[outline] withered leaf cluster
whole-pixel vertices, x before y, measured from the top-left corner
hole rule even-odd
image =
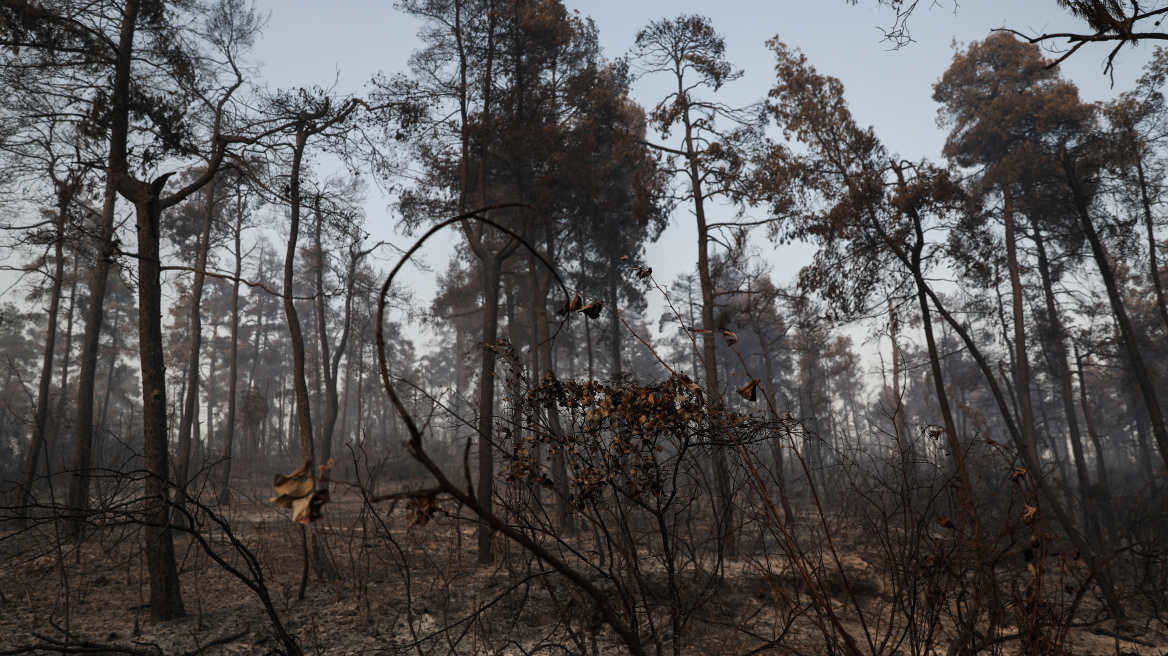
[[[416,527],[421,528],[426,526],[438,510],[437,499],[437,494],[429,493],[431,494],[422,494],[410,497],[409,502],[407,516],[407,526],[411,528]]]
[[[765,419],[728,412],[715,419],[710,413],[701,387],[683,375],[674,375],[660,383],[649,385],[627,383],[616,387],[593,381],[560,380],[550,373],[519,400],[519,410],[527,419],[522,431],[500,431],[501,442],[510,446],[511,458],[503,473],[509,482],[522,481],[557,488],[577,507],[601,502],[607,493],[619,491],[635,499],[661,496],[668,462],[699,442],[717,441],[727,426],[745,435],[760,431]],[[559,485],[542,473],[536,445],[543,445],[546,458],[564,457],[569,473],[566,485]],[[558,414],[557,431],[544,418],[548,411]]]
[[[576,294],[559,309],[558,314],[565,315],[571,312],[579,312],[584,314],[591,319],[598,319],[604,307],[599,301],[593,301],[585,305],[580,295]]]
[[[293,510],[293,521],[304,524],[315,522],[323,518],[322,508],[330,499],[329,490],[317,488],[313,460],[307,459],[302,466],[287,476],[277,473],[274,479],[274,487],[277,494],[269,500],[278,507]],[[328,464],[319,466],[322,476],[334,465],[331,459]]]

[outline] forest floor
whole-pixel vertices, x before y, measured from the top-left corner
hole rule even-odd
[[[375,513],[364,512],[358,494],[336,487],[324,521],[312,526],[339,575],[329,581],[310,575],[304,600],[296,599],[303,566],[300,527],[290,521],[289,512],[269,505],[257,486],[249,498],[239,498],[223,509],[235,535],[259,559],[275,610],[306,655],[361,654],[611,654],[626,653],[613,633],[596,620],[591,604],[511,546],[494,566],[477,565],[474,524],[440,513],[424,527],[408,527],[406,503],[378,505]],[[89,645],[79,653],[98,653],[103,649],[150,650],[169,656],[185,654],[281,654],[281,648],[257,594],[214,561],[185,534],[175,531],[186,617],[168,622],[149,622],[145,564],[140,554],[140,536],[130,527],[104,529],[78,544],[57,541],[50,524],[22,534],[0,534],[0,654],[55,640]],[[776,604],[773,586],[750,560],[729,560],[722,587],[687,630],[686,654],[830,654],[811,611],[793,620],[783,604]],[[1168,653],[1168,640],[1147,632],[1133,642],[1076,628],[1064,643],[1073,654],[1162,655]],[[870,619],[892,602],[860,552],[844,557],[861,608]],[[843,594],[835,594],[844,627],[855,636],[866,635],[853,605]],[[204,533],[218,553],[238,567],[243,563],[220,529]],[[656,626],[642,626],[643,635],[657,636],[666,653],[672,653],[668,623],[662,616]],[[1018,653],[1017,644],[999,643],[1000,653]],[[944,654],[947,640],[943,631],[934,653]],[[907,647],[882,653],[911,653]]]

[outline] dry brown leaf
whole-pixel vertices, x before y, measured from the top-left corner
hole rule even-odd
[[[649,268],[639,269],[637,271],[637,279],[643,279],[649,277],[652,273],[653,270],[650,266]]]
[[[603,305],[598,301],[594,301],[578,310],[591,319],[598,319],[603,308]]]
[[[286,494],[285,494],[270,498],[270,502],[279,508],[290,509],[295,498]]]
[[[628,260],[629,258],[629,256],[627,255],[623,255],[618,258],[618,259],[623,261],[624,260]]]
[[[323,518],[322,508],[330,499],[329,491],[325,489],[315,491],[310,495],[292,501],[293,519],[295,522],[306,524],[318,521]]]
[[[576,294],[559,309],[558,314],[564,315],[570,312],[578,311],[582,307],[583,302],[580,296]]]
[[[725,329],[721,329],[720,332],[725,338],[727,345],[734,345],[738,340],[737,335],[733,332]]]
[[[274,479],[274,486],[277,496],[271,498],[271,502],[281,508],[290,508],[292,500],[308,496],[315,486],[313,476],[313,463],[312,459],[307,459],[301,467],[288,476],[277,473]]]
[[[410,498],[407,520],[407,527],[425,527],[438,509],[435,497],[432,495],[419,495]]]
[[[334,458],[330,458],[327,463],[318,467],[319,471],[319,476],[322,483],[329,480],[329,471],[336,465],[336,461]]]
[[[1024,521],[1029,523],[1035,519],[1037,511],[1037,508],[1031,506],[1027,504],[1024,504],[1024,511],[1021,517]]]
[[[743,386],[737,389],[737,393],[745,399],[751,402],[756,401],[757,391],[757,387],[760,382],[760,378],[754,378]]]
[[[315,490],[314,462],[307,458],[301,467],[288,476],[277,473],[274,480],[274,485],[277,496],[270,498],[271,502],[278,507],[293,510],[293,521],[304,524],[318,521],[323,517],[322,506],[329,501],[329,492],[325,490]],[[328,472],[336,463],[331,458],[328,463],[319,467],[323,481]]]
[[[694,327],[687,327],[687,331],[698,334],[713,334],[713,330],[701,329]]]

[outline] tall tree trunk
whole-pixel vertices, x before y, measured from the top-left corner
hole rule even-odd
[[[933,322],[928,300],[927,284],[924,278],[923,254],[925,241],[922,218],[916,205],[909,205],[907,212],[913,223],[915,237],[907,263],[913,276],[917,291],[918,303],[922,321],[938,403],[946,430],[951,441],[950,447],[954,452],[954,458],[960,458],[961,438],[958,434],[945,385],[940,355],[933,332]],[[892,165],[902,190],[908,190],[901,165],[894,161]]]
[[[54,248],[54,265],[48,310],[46,335],[36,401],[32,435],[25,458],[25,464],[18,491],[17,516],[17,528],[25,528],[28,509],[32,496],[32,488],[35,483],[41,452],[46,452],[46,434],[58,319],[64,272],[64,234],[68,204],[72,197],[72,190],[59,187],[56,229]]]
[[[316,299],[317,321],[321,347],[321,367],[325,385],[325,407],[322,419],[321,442],[321,462],[326,463],[331,459],[333,436],[339,410],[338,378],[340,362],[344,355],[350,332],[352,303],[357,265],[364,254],[358,251],[356,243],[351,247],[345,282],[344,310],[341,333],[335,351],[331,356],[328,336],[323,271],[325,266],[322,236],[323,217],[320,212],[319,196],[316,202],[317,219],[315,236],[317,252],[316,281]],[[321,481],[322,488],[327,488],[327,481]]]
[[[70,524],[70,535],[75,539],[81,537],[83,515],[88,508],[90,466],[91,468],[96,372],[101,329],[104,317],[104,304],[108,279],[116,248],[113,239],[116,192],[111,182],[107,187],[97,240],[98,254],[93,266],[89,287],[89,303],[83,337],[76,396],[77,400],[73,450],[67,505],[75,515],[75,521]]]
[[[69,374],[72,353],[73,327],[76,305],[77,284],[78,278],[77,262],[75,258],[71,282],[69,307],[66,314],[65,341],[62,356],[59,390],[55,417],[52,423],[53,428],[52,439],[56,443],[63,429],[68,425],[65,420],[68,395]],[[51,463],[46,462],[46,468],[51,467]]]
[[[614,384],[620,385],[624,376],[622,365],[622,336],[623,328],[618,310],[618,286],[620,269],[610,263],[609,268],[609,302],[611,339],[612,343],[612,373]]]
[[[257,375],[261,354],[267,346],[267,339],[268,335],[264,321],[266,314],[264,309],[266,297],[261,290],[256,296],[255,302],[256,314],[256,324],[254,350],[247,389],[257,388]],[[250,473],[258,463],[260,452],[259,442],[264,433],[260,428],[250,429],[247,435],[248,441],[241,450],[241,458],[245,467]],[[262,281],[264,257],[261,251],[257,277]],[[265,399],[270,399],[270,376],[264,383]],[[268,423],[265,419],[264,426]]]
[[[1147,238],[1149,251],[1149,273],[1155,289],[1157,305],[1164,330],[1168,332],[1168,310],[1159,269],[1157,254],[1158,245],[1155,240],[1154,219],[1151,208],[1152,204],[1147,191],[1148,185],[1142,159],[1142,152],[1137,152],[1135,159]]]
[[[150,196],[135,203],[137,223],[139,275],[139,336],[143,407],[143,425],[145,464],[148,475],[145,485],[146,552],[150,593],[150,612],[152,620],[171,620],[185,615],[169,518],[169,471],[165,365],[162,332],[162,307],[159,224],[161,211],[159,196],[169,174],[158,179],[142,191]]]
[[[149,579],[150,617],[154,620],[170,620],[184,615],[169,519],[169,470],[165,367],[161,328],[160,195],[170,173],[148,184],[129,177],[128,147],[130,80],[136,25],[141,0],[126,0],[122,17],[110,104],[110,150],[107,174],[107,202],[103,217],[108,213],[112,233],[113,195],[115,191],[127,197],[135,206],[139,275],[139,342],[141,378],[143,394],[143,449],[147,475],[144,486],[145,549]],[[88,366],[90,374],[79,402],[89,407],[79,412],[78,435],[85,429],[84,442],[89,443],[92,417],[92,368],[89,362],[83,362],[83,375]],[[101,290],[102,296],[108,267],[99,261],[97,268],[102,277]],[[100,322],[101,313],[91,309],[91,315]],[[93,351],[96,357],[96,332]]]
[[[239,293],[242,264],[241,235],[243,218],[242,199],[236,207],[236,219],[233,232],[235,262],[232,285],[230,339],[228,359],[229,372],[227,413],[225,420],[225,434],[222,455],[223,464],[218,492],[218,501],[222,506],[230,502],[230,483],[234,436],[236,427],[237,390],[238,374],[237,370],[239,333]]]
[[[900,379],[900,375],[903,365],[898,336],[898,320],[895,312],[893,300],[889,298],[889,326],[891,346],[892,372],[892,403],[894,403],[892,427],[895,440],[898,448],[903,474],[908,477],[915,472],[917,460],[915,452],[915,444],[908,432],[906,418],[907,411]]]
[[[305,359],[305,343],[294,300],[294,283],[295,259],[300,223],[301,202],[300,193],[300,169],[307,138],[307,134],[302,127],[297,133],[292,165],[290,183],[291,204],[289,234],[283,269],[283,303],[292,349],[296,427],[300,437],[301,459],[307,461],[315,460],[315,447],[313,435],[309,393],[307,385]]]
[[[189,313],[189,339],[184,406],[179,428],[177,452],[178,456],[175,479],[176,485],[184,489],[188,482],[189,462],[192,445],[192,429],[198,410],[202,326],[201,303],[205,282],[205,274],[210,248],[210,234],[214,219],[216,182],[214,180],[207,186],[203,214],[203,219],[191,291],[191,297]]]
[[[1016,388],[1024,447],[1034,454],[1035,462],[1038,462],[1034,415],[1031,396],[1030,369],[1026,338],[1024,311],[1024,300],[1017,250],[1016,223],[1011,189],[1009,183],[999,180],[1003,196],[1003,219],[1005,226],[1005,236],[1012,301],[1012,318],[1014,337],[1016,370],[1015,374]],[[1032,473],[1038,477],[1042,472],[1037,470]]]
[[[1132,370],[1147,411],[1153,434],[1163,460],[1168,466],[1168,430],[1154,386],[1139,348],[1136,334],[1128,315],[1104,246],[1094,226],[1089,207],[1090,203],[1070,157],[1065,154],[1062,159],[1063,169],[1070,188],[1083,231],[1091,248],[1093,257],[1104,283],[1112,310],[1115,316]]]
[[[499,294],[501,282],[501,263],[497,254],[490,254],[481,258],[483,274],[483,293],[484,315],[482,337],[482,354],[478,416],[478,426],[479,440],[477,501],[490,513],[493,505],[493,482],[494,478],[493,437],[495,365],[495,349],[498,339],[498,328]],[[477,532],[478,559],[481,564],[492,564],[495,559],[492,530],[484,523],[479,525]]]
[[[714,284],[710,268],[709,255],[710,238],[704,208],[703,176],[699,164],[699,156],[694,143],[694,128],[690,117],[689,108],[686,104],[683,111],[685,149],[698,234],[698,258],[697,262],[702,298],[701,311],[703,334],[703,362],[706,372],[706,389],[707,401],[712,409],[721,411],[722,405],[716,355],[714,311]],[[718,500],[717,522],[718,526],[719,555],[723,545],[732,541],[733,507],[729,470],[724,447],[714,446],[713,451],[713,461],[715,492]],[[679,76],[679,92],[682,98],[686,95]]]
[[[202,457],[198,458],[200,462],[212,448],[214,442],[215,430],[214,414],[217,400],[216,393],[218,389],[216,382],[217,359],[216,346],[219,341],[218,334],[219,317],[213,315],[212,328],[208,342],[209,370],[208,375],[206,401],[207,407],[206,434],[203,440],[196,439],[192,441],[193,453],[198,454],[202,448]]]
[[[1064,415],[1068,430],[1080,493],[1084,500],[1093,496],[1074,404],[1071,375],[1064,338],[1064,331],[1055,301],[1049,262],[1040,228],[1034,220],[1033,235],[1038,257],[1038,265],[1044,293],[1045,304],[1050,324],[1050,340],[1055,361],[1054,374],[1058,380]]]
[[[121,347],[120,340],[120,309],[115,305],[115,313],[110,324],[111,334],[111,340],[107,380],[103,395],[102,405],[97,425],[100,429],[109,430],[106,425],[108,409],[115,377],[118,355]],[[97,441],[101,442],[100,436]]]
[[[297,129],[290,175],[290,196],[291,200],[289,234],[283,270],[283,302],[292,348],[296,422],[300,439],[301,459],[307,462],[315,459],[315,446],[305,363],[305,342],[294,301],[294,275],[295,259],[302,208],[301,188],[301,169],[303,157],[309,134],[307,127],[302,123]],[[320,580],[335,579],[335,570],[327,556],[320,547],[316,531],[310,529],[309,550],[315,573]]]
[[[1108,482],[1106,470],[1106,460],[1101,439],[1095,428],[1088,398],[1083,359],[1076,346],[1075,354],[1080,384],[1080,401],[1086,427],[1095,452],[1096,464],[1096,488],[1101,498],[1105,499],[1110,498],[1110,488]]]
[[[533,378],[536,383],[548,373],[555,377],[556,373],[552,361],[552,346],[548,308],[548,297],[551,286],[551,275],[537,276],[538,283],[535,308],[537,323],[540,358],[546,371],[533,371]],[[576,533],[574,517],[569,511],[567,496],[567,468],[562,448],[557,448],[552,461],[552,474],[556,499],[555,514],[559,521],[561,534],[566,536]],[[554,404],[546,410],[551,433],[557,438],[562,438],[563,433],[557,408]],[[550,237],[547,241],[548,261],[555,261]],[[535,266],[534,257],[531,266]]]
[[[783,446],[781,437],[778,432],[771,439],[772,454],[775,464],[775,475],[779,488],[780,498],[788,531],[793,528],[794,517],[787,490],[785,466],[782,450]],[[767,403],[773,419],[778,419],[779,415],[775,403],[774,377],[770,344],[761,325],[755,324],[753,328],[759,341],[764,365],[764,389],[767,396]]]

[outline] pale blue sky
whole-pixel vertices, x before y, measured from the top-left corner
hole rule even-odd
[[[931,100],[931,87],[951,62],[954,44],[983,39],[991,29],[1006,26],[1025,32],[1057,31],[1078,26],[1053,0],[963,0],[956,9],[951,0],[941,0],[930,9],[931,0],[923,0],[911,23],[915,43],[893,51],[879,29],[890,25],[892,13],[872,0],[861,0],[855,7],[844,0],[727,1],[718,4],[693,0],[564,0],[569,7],[595,19],[606,57],[625,55],[638,29],[650,21],[683,13],[707,14],[728,42],[728,59],[747,73],[724,90],[725,101],[741,105],[764,97],[772,82],[772,59],[763,42],[776,34],[789,45],[802,49],[819,71],[841,79],[853,112],[862,123],[871,124],[889,149],[911,159],[938,158],[945,134],[935,124],[936,106]],[[340,91],[359,93],[373,73],[404,71],[410,53],[418,46],[418,23],[396,10],[390,2],[335,0],[326,4],[308,0],[263,0],[259,6],[271,12],[269,27],[253,53],[264,64],[263,77],[273,86],[329,85],[339,76]],[[1087,100],[1109,98],[1131,86],[1151,52],[1151,45],[1125,49],[1119,57],[1114,89],[1103,72],[1104,46],[1084,48],[1062,67],[1064,75],[1076,82]],[[663,282],[693,267],[694,229],[688,214],[679,210],[663,239],[648,249],[648,261]],[[811,253],[807,247],[788,246],[776,251],[766,247],[778,281],[788,280]],[[375,239],[406,242],[395,234],[386,199],[372,198],[368,226]],[[649,78],[634,86],[634,97],[646,107],[654,104],[659,87]],[[426,260],[440,271],[452,251],[449,242],[429,250]],[[433,276],[413,276],[421,298],[433,292]],[[660,311],[651,309],[652,322]]]

